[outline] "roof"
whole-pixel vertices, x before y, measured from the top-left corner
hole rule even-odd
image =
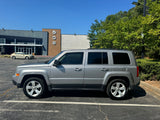
[[[117,51],[126,52],[130,50],[124,50],[110,49],[92,49],[88,48],[90,49],[78,49],[64,50],[65,51]]]

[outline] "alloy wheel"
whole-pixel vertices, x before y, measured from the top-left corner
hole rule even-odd
[[[26,86],[26,91],[30,96],[35,97],[41,94],[42,90],[42,85],[37,81],[31,80],[33,81],[28,82],[28,84]]]
[[[123,83],[119,82],[116,82],[112,84],[110,89],[112,89],[110,91],[113,96],[117,98],[119,98],[123,97],[126,93],[126,87]]]

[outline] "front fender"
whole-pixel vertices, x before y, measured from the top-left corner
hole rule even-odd
[[[48,74],[46,70],[22,70],[20,74],[19,81],[19,82],[23,80],[23,78],[27,75],[42,75],[43,76],[45,80],[47,85],[50,85],[50,83],[48,78]]]

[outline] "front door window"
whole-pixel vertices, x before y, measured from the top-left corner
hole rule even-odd
[[[68,65],[66,64],[73,65],[75,64],[76,65],[82,64],[83,60],[83,52],[77,52],[75,53],[67,53],[60,58],[60,60],[59,60],[62,65]]]

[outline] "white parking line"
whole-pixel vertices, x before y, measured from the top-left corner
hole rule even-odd
[[[1,102],[8,103],[28,103],[43,104],[56,104],[71,105],[93,105],[108,106],[119,106],[134,107],[156,107],[160,108],[160,105],[145,104],[125,104],[111,103],[97,103],[83,102],[69,102],[55,101],[19,101],[9,100],[5,100]]]
[[[37,112],[50,113],[58,113],[60,111],[56,110],[29,110],[15,109],[0,109],[0,112]]]

